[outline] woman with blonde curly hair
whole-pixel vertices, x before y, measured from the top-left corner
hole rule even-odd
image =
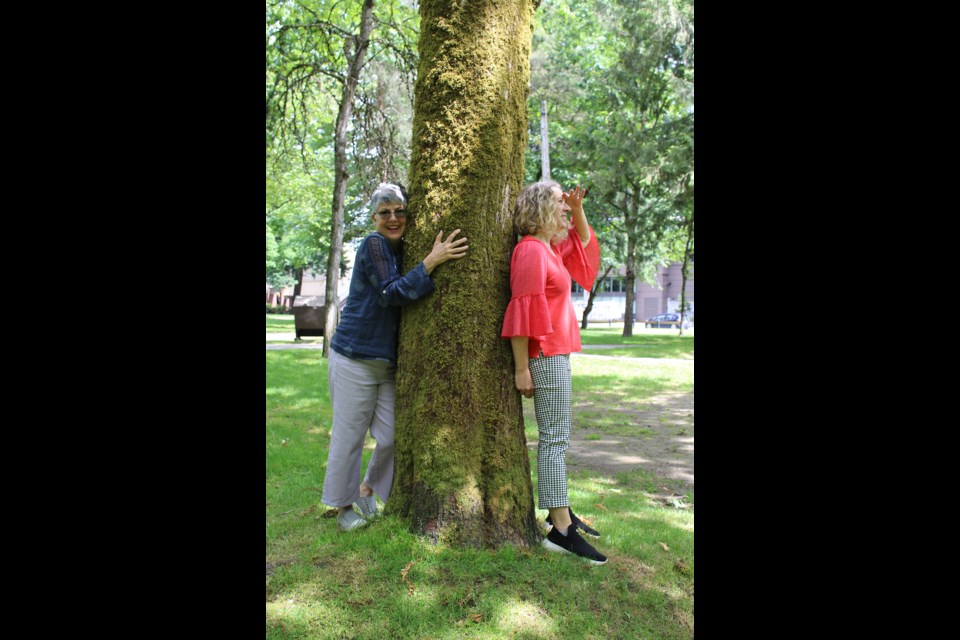
[[[595,564],[604,564],[607,559],[579,535],[578,529],[597,537],[599,533],[581,521],[569,508],[565,459],[571,432],[571,392],[570,353],[581,350],[579,329],[571,298],[571,277],[587,290],[591,287],[599,269],[600,253],[596,234],[587,222],[582,205],[585,190],[578,186],[565,193],[555,181],[543,181],[528,186],[518,196],[514,210],[514,223],[521,237],[513,253],[511,263],[511,300],[506,312],[501,337],[510,339],[515,363],[515,387],[526,397],[533,397],[539,433],[538,454],[538,507],[549,511],[547,522],[551,529],[542,544],[548,550],[575,554]],[[572,225],[566,213],[572,213]]]

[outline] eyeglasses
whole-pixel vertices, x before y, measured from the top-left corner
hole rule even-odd
[[[398,210],[393,212],[385,211],[377,212],[381,219],[385,220],[389,220],[391,216],[395,217],[398,220],[404,220],[407,215],[407,211],[403,210]]]

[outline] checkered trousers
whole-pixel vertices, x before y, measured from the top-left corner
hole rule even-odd
[[[538,508],[545,509],[568,506],[565,454],[571,435],[571,374],[569,353],[547,357],[530,358],[529,365],[535,388],[534,405],[539,434],[538,455]]]

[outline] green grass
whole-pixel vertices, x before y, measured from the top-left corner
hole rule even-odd
[[[693,372],[695,362],[678,360],[642,360],[618,357],[597,358],[593,357],[574,357],[571,362],[572,376],[572,408],[574,429],[587,429],[609,435],[623,435],[639,437],[652,435],[651,425],[645,422],[642,413],[649,409],[649,401],[664,394],[694,393]],[[659,417],[656,422],[663,423],[667,418]]]
[[[573,509],[604,533],[596,546],[611,559],[605,566],[595,567],[569,556],[509,546],[493,551],[433,546],[407,531],[405,523],[387,516],[363,529],[348,533],[340,532],[326,507],[319,503],[326,463],[331,414],[326,381],[326,363],[315,350],[267,351],[266,420],[266,638],[274,638],[576,638],[692,638],[694,614],[694,514],[688,510],[655,506],[642,495],[656,490],[656,481],[642,471],[610,477],[583,471],[568,479]],[[635,371],[638,360],[614,360],[615,366],[599,367],[582,358],[574,361],[574,383],[589,386],[609,376],[626,380],[614,393],[684,387],[672,368]],[[536,451],[529,451],[536,487]],[[526,420],[527,433],[536,437],[536,424]],[[369,438],[363,459],[365,468],[373,443]],[[603,390],[582,391],[577,393],[593,398]],[[649,386],[640,381],[648,374],[655,376]],[[536,511],[541,522],[547,512]]]
[[[605,408],[614,407],[623,402],[634,403],[663,392],[693,392],[693,361],[687,362],[671,360],[639,360],[628,358],[599,358],[574,356],[571,361],[573,399],[575,403],[586,399]]]
[[[694,359],[694,336],[691,329],[685,336],[679,336],[677,331],[658,329],[636,329],[632,337],[622,337],[622,329],[596,328],[581,330],[581,338],[583,353],[610,356],[618,356],[640,358],[663,358]],[[591,345],[624,345],[620,348],[608,349],[591,349]]]
[[[285,314],[266,314],[266,333],[286,333],[295,331],[294,316]]]
[[[694,362],[671,360],[641,360],[619,357],[593,358],[574,355],[571,360],[572,390],[572,417],[574,430],[583,429],[600,432],[605,435],[650,436],[652,432],[648,424],[639,421],[639,413],[647,410],[649,401],[664,394],[675,393],[694,393],[693,374]],[[526,439],[537,440],[538,432],[532,399],[522,398]],[[659,417],[657,423],[669,422],[668,418]],[[599,439],[600,435],[592,434],[585,439]]]

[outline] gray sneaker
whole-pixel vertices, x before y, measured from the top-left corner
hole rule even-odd
[[[364,526],[369,523],[352,509],[346,509],[337,518],[338,527],[342,530],[347,531]]]
[[[378,516],[379,512],[375,496],[371,495],[372,496],[361,496],[356,500],[355,505],[357,507],[364,518],[373,518]]]

